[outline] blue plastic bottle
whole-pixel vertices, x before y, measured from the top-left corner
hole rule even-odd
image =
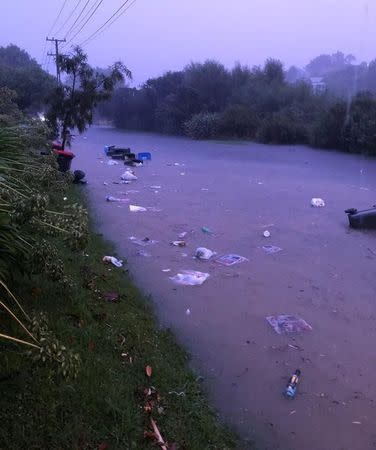
[[[301,372],[299,369],[297,369],[294,374],[293,374],[289,380],[289,381],[285,390],[285,393],[286,397],[290,398],[294,398],[294,397],[296,393],[298,383],[300,378]]]

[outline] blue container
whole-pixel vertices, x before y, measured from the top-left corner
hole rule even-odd
[[[140,152],[142,153],[138,153],[138,159],[141,160],[151,160],[151,153],[149,152]]]

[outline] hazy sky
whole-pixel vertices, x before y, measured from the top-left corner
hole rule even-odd
[[[132,71],[137,85],[151,76],[159,75],[167,70],[180,69],[191,61],[202,61],[208,58],[214,58],[231,67],[235,61],[251,65],[259,65],[268,57],[280,58],[287,66],[294,64],[303,66],[313,57],[321,53],[330,53],[340,50],[346,53],[353,53],[359,61],[376,59],[376,0],[136,0],[135,4],[124,13],[119,20],[85,46],[92,65],[105,67],[115,60],[122,60]],[[40,62],[44,61],[45,38],[65,0],[0,0],[0,45],[14,43],[25,49]],[[75,39],[73,43],[81,43],[110,17],[124,0],[104,0],[97,12]],[[68,17],[79,0],[66,0],[66,6],[50,35],[63,38],[87,0],[81,0],[77,9],[60,33],[55,34]],[[90,0],[87,9],[99,0]],[[53,71],[53,60],[48,68]]]

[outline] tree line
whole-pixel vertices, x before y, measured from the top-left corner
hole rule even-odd
[[[355,66],[352,56],[338,52],[333,55],[322,55],[314,60],[303,70],[292,67],[285,73],[281,61],[270,59],[263,66],[251,68],[237,64],[230,70],[217,61],[209,60],[203,63],[191,63],[180,71],[168,72],[161,76],[147,80],[140,88],[119,87],[109,102],[100,105],[98,112],[102,116],[113,121],[116,127],[134,130],[159,132],[169,134],[186,135],[194,139],[211,139],[226,138],[249,139],[265,143],[282,144],[305,144],[354,152],[376,154],[376,135],[375,131],[376,117],[376,61]],[[321,75],[327,88],[322,93],[315,92],[309,77]]]
[[[303,69],[292,66],[285,72],[281,61],[270,59],[262,67],[251,68],[237,64],[230,71],[217,61],[209,60],[203,63],[191,63],[180,71],[168,72],[159,77],[149,79],[138,89],[124,86],[120,72],[130,76],[125,67],[117,63],[108,69],[92,69],[87,65],[86,56],[80,49],[76,49],[71,56],[61,56],[59,63],[63,71],[67,68],[67,76],[61,86],[25,51],[14,45],[0,48],[0,123],[18,120],[19,111],[28,112],[46,111],[52,130],[77,128],[81,131],[93,122],[92,110],[97,106],[97,114],[111,120],[118,128],[183,135],[196,139],[247,139],[276,144],[303,144],[360,153],[376,154],[376,60],[369,63],[354,64],[354,57],[338,52],[332,55],[321,55],[313,60]],[[313,90],[310,79],[314,76],[321,77],[328,89],[318,93]],[[72,83],[78,73],[81,79],[79,83]],[[103,103],[99,102],[109,98],[113,91],[112,99]]]

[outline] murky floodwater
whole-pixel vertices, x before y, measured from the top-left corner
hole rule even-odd
[[[212,402],[226,421],[237,428],[242,437],[255,440],[260,449],[303,450],[362,450],[376,447],[375,373],[376,365],[376,233],[350,230],[343,210],[349,207],[366,208],[376,203],[376,162],[361,157],[297,147],[264,146],[250,143],[195,142],[185,139],[138,133],[127,133],[104,128],[92,128],[85,136],[77,138],[73,151],[78,155],[73,165],[86,171],[90,196],[100,230],[116,244],[119,254],[126,257],[135,280],[143,291],[152,294],[161,323],[172,327],[193,356],[193,366],[203,377]],[[153,161],[135,171],[139,179],[131,185],[111,184],[119,180],[125,166],[107,166],[102,152],[103,144],[124,144],[136,151],[152,151]],[[313,327],[313,331],[299,336],[288,337],[277,335],[265,320],[265,315],[299,314]],[[197,246],[205,246],[221,254],[238,253],[250,261],[230,267],[194,260],[192,255]],[[200,287],[175,286],[168,278],[182,269],[192,269],[210,273],[210,278]],[[302,370],[302,378],[297,397],[289,402],[281,394],[289,376],[297,367]],[[158,212],[129,213],[128,204],[105,202],[107,194],[131,199],[132,204],[162,209]],[[139,248],[129,240],[130,236],[159,240],[157,244]],[[173,247],[168,244],[184,231],[188,231],[186,248]],[[276,245],[284,250],[274,255],[266,254],[261,247],[266,244]],[[326,208],[310,208],[311,197],[322,197],[326,202]],[[201,226],[208,226],[215,235],[203,234]],[[266,228],[272,233],[270,239],[262,236]],[[149,257],[137,254],[141,250],[151,253]]]

